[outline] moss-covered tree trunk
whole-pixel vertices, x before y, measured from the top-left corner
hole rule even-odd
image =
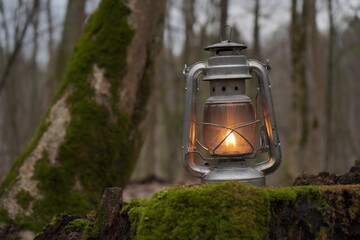
[[[156,51],[153,44],[159,44],[161,37],[161,25],[164,6],[164,1],[138,0],[102,0],[98,9],[89,19],[69,62],[59,89],[31,142],[16,161],[1,185],[0,194],[0,232],[7,232],[9,224],[15,225],[21,238],[32,238],[31,232],[39,230],[54,214],[61,213],[84,214],[97,206],[105,187],[114,186],[123,187],[127,182],[137,158],[142,141],[141,124],[146,113],[146,105],[151,77],[151,68]]]

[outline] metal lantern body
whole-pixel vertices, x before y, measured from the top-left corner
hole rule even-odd
[[[215,183],[230,180],[235,180],[250,183],[257,186],[265,186],[265,175],[274,172],[281,163],[281,154],[272,101],[268,73],[269,67],[255,60],[249,60],[240,52],[247,46],[227,41],[222,41],[204,49],[209,51],[210,55],[205,62],[199,62],[190,67],[185,67],[184,72],[186,83],[185,89],[186,93],[185,100],[183,148],[183,158],[184,166],[193,174],[201,177],[204,183]],[[204,81],[208,81],[210,86],[210,97],[205,101],[203,121],[196,120],[196,104],[198,96],[199,84],[202,75]],[[258,81],[258,93],[261,99],[262,114],[257,113],[254,108],[254,104],[246,94],[245,87],[245,81],[252,78],[251,73],[256,74]],[[253,158],[258,151],[267,152],[268,156],[267,160],[249,167],[248,159]],[[205,158],[195,147],[196,142],[203,147],[211,157]],[[203,145],[197,138],[196,130],[198,125],[202,125]],[[196,156],[200,156],[200,160],[196,160]],[[261,119],[257,118],[261,115]]]

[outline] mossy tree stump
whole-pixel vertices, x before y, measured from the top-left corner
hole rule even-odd
[[[148,200],[133,200],[128,203],[123,203],[122,210],[118,212],[118,203],[106,205],[102,204],[96,214],[97,217],[79,218],[77,225],[83,226],[77,231],[70,231],[75,224],[67,222],[68,216],[61,216],[57,219],[57,223],[47,227],[36,239],[65,239],[76,232],[82,240],[111,239],[164,240],[170,240],[243,239],[360,239],[360,185],[310,186],[303,186],[280,188],[259,188],[245,183],[233,182],[225,182],[214,185],[203,185],[188,187],[181,186],[168,189],[156,193]],[[117,217],[110,213],[109,218],[104,217],[103,212],[113,213],[112,209],[117,209]],[[113,197],[108,194],[104,194],[104,198],[109,198],[110,201],[103,200],[102,202],[112,202]],[[63,229],[69,229],[58,231],[54,226],[64,225]]]
[[[98,9],[89,19],[81,37],[75,48],[60,86],[33,139],[14,164],[1,185],[0,192],[0,229],[6,229],[11,223],[18,229],[38,231],[56,214],[66,212],[76,214],[84,214],[98,205],[104,188],[112,186],[125,186],[132,171],[142,143],[142,132],[140,126],[146,113],[146,103],[149,95],[151,71],[156,51],[154,47],[160,43],[161,38],[164,1],[136,0],[102,0]],[[31,238],[28,232],[22,232],[19,237]]]

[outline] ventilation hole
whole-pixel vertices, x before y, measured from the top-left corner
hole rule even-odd
[[[212,91],[215,92],[215,88],[213,88]]]
[[[222,91],[225,91],[227,89],[224,87],[222,87]]]
[[[237,85],[235,88],[236,92],[238,89]]]
[[[232,50],[219,50],[215,52],[217,53],[216,54],[220,56],[222,56],[233,55],[234,53],[234,51]]]

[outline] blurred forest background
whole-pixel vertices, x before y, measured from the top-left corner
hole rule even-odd
[[[187,1],[167,0],[163,45],[156,63],[156,73],[153,77],[151,88],[152,94],[145,126],[146,137],[132,180],[142,180],[153,176],[167,181],[180,182],[187,178],[180,160],[181,148],[184,84],[182,73],[183,67],[205,59],[207,54],[202,48],[219,41],[219,27],[229,23],[234,29],[233,41],[246,44],[249,49],[243,52],[249,57],[265,62],[269,58],[272,69],[270,76],[277,120],[283,153],[283,163],[279,171],[268,178],[269,185],[286,185],[303,172],[316,173],[322,171],[341,173],[347,171],[360,156],[360,66],[360,0],[253,0],[201,0]],[[91,12],[98,6],[98,0],[1,0],[0,6],[0,179],[2,179],[33,134],[59,83],[74,45],[81,34],[84,22]]]

